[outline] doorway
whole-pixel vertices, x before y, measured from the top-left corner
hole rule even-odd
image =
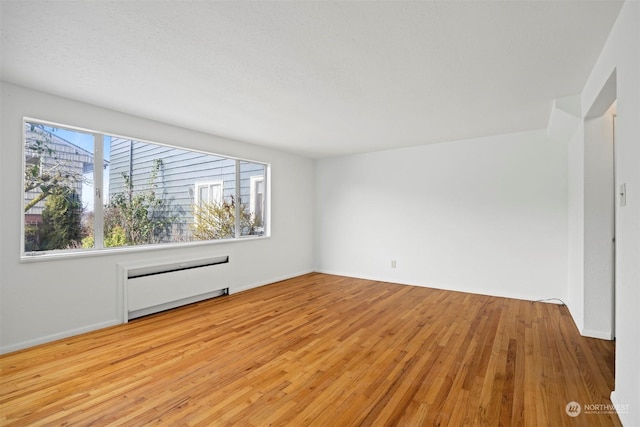
[[[615,338],[615,305],[616,199],[615,150],[615,123],[617,119],[616,82],[614,71],[584,119],[584,311],[584,335],[611,340]]]

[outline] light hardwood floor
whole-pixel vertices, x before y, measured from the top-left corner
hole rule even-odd
[[[610,404],[609,394],[613,387],[614,343],[580,337],[566,307],[554,305],[317,274],[308,275],[143,318],[129,323],[2,356],[0,360],[0,426],[51,425],[142,425],[351,426],[503,425],[507,426],[620,425],[617,415],[582,413],[573,419],[564,412],[568,402],[575,401],[583,405]]]

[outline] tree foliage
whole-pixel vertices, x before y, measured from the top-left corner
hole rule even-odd
[[[75,183],[82,181],[82,176],[71,172],[63,160],[59,159],[54,149],[50,147],[51,141],[51,134],[43,129],[42,125],[31,123],[29,135],[26,144],[25,179],[24,193],[39,190],[35,198],[29,201],[24,208],[25,214],[39,202],[44,200],[52,194],[61,194],[72,189]]]
[[[45,203],[45,207],[42,214],[42,225],[40,228],[40,248],[46,250],[63,249],[79,246],[82,239],[82,229],[81,222],[83,209],[82,204],[76,191],[64,188],[50,194]]]
[[[157,243],[170,234],[173,223],[176,219],[164,197],[158,195],[156,181],[158,173],[162,165],[162,160],[156,158],[150,177],[147,190],[135,191],[132,178],[126,173],[122,173],[125,185],[125,191],[114,194],[105,210],[104,220],[105,230],[105,246],[135,245]]]
[[[104,247],[115,247],[127,245],[127,242],[124,230],[121,226],[114,226],[111,230],[109,234],[104,240]],[[94,235],[89,235],[82,239],[82,248],[93,248],[95,245]]]
[[[200,205],[193,205],[192,212],[194,218],[194,222],[191,226],[191,230],[195,239],[200,240],[210,240],[230,238],[235,237],[235,228],[236,206],[235,199],[232,195],[228,200],[201,203]],[[240,203],[239,209],[240,217],[239,225],[240,227],[240,235],[251,235],[256,234],[256,230],[261,224],[249,210],[246,204]]]

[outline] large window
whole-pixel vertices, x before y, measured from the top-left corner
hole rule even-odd
[[[227,239],[265,235],[268,229],[267,186],[268,165],[96,132],[89,132],[27,119],[24,124],[24,252],[27,256],[53,251],[75,251],[129,246]]]

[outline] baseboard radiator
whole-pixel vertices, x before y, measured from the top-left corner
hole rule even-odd
[[[223,295],[229,295],[228,276],[230,261],[229,256],[220,256],[202,259],[131,266],[121,266],[122,271],[124,298],[123,307],[125,322],[135,318],[199,301]]]

